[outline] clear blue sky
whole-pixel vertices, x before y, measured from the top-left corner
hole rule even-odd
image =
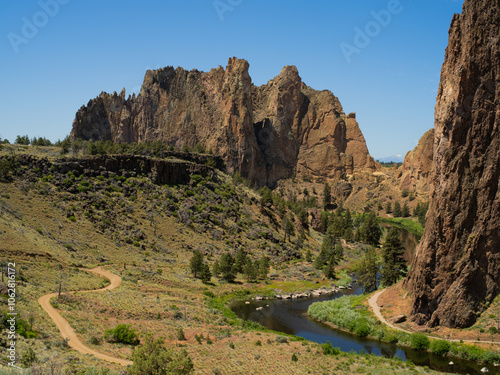
[[[250,61],[250,71],[254,84],[261,85],[277,75],[284,65],[296,65],[304,82],[313,88],[330,90],[340,99],[346,113],[355,112],[371,153],[376,158],[396,154],[403,154],[414,147],[422,134],[433,126],[434,106],[452,13],[460,13],[463,1],[445,0],[422,1],[408,0],[309,1],[301,0],[145,0],[141,1],[65,0],[2,0],[0,6],[0,137],[13,141],[16,135],[44,136],[54,141],[69,134],[76,110],[103,91],[118,92],[125,86],[127,93],[138,91],[146,71],[170,65],[206,71],[219,65],[225,66],[229,57],[236,56]],[[358,48],[347,59],[340,46]],[[373,14],[384,10],[392,16],[376,20]],[[368,34],[369,40],[354,39],[359,29]]]

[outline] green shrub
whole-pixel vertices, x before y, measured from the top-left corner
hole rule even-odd
[[[450,343],[444,340],[435,340],[430,344],[430,348],[431,352],[435,354],[440,356],[444,356],[449,352],[450,348]]]
[[[192,360],[189,355],[185,350],[175,353],[171,350],[165,348],[164,341],[161,337],[153,341],[152,337],[148,337],[145,341],[145,345],[135,349],[132,355],[133,365],[127,369],[127,374],[132,375],[143,375],[147,374],[164,375],[172,374],[183,375],[191,374],[194,372]]]
[[[413,349],[420,350],[425,350],[429,349],[430,344],[430,340],[429,339],[425,334],[419,333],[415,333],[410,336],[410,344]]]
[[[132,329],[130,324],[119,324],[114,328],[106,331],[104,337],[106,341],[114,343],[120,343],[132,345],[138,345],[140,342],[135,332],[135,329]]]
[[[76,220],[75,216],[71,216],[67,218],[72,222],[76,222]]]
[[[185,341],[186,339],[184,332],[182,328],[179,328],[177,331],[177,336],[176,334],[177,340],[181,341]]]
[[[283,336],[277,336],[276,338],[276,342],[281,343],[288,343],[288,341],[287,337]]]
[[[211,291],[204,291],[203,294],[208,297],[211,298],[215,298],[215,294]]]
[[[332,345],[328,340],[327,342],[321,345],[322,349],[324,355],[336,355],[340,354],[340,349],[332,346]]]
[[[384,335],[384,341],[395,344],[398,343],[399,339],[397,334],[395,333],[390,332]]]
[[[24,366],[28,367],[32,365],[34,363],[38,362],[38,359],[36,354],[34,350],[30,347],[26,352],[24,352],[21,358],[21,362]]]
[[[292,356],[291,360],[293,361],[291,362],[297,362],[298,360],[298,358],[296,354],[294,353]]]
[[[361,320],[363,321],[359,321],[354,330],[354,332],[357,336],[364,337],[368,336],[370,334],[371,330],[369,326],[365,320]]]

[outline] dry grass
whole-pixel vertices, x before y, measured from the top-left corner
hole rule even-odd
[[[104,364],[111,368],[115,366],[61,347],[61,337],[56,327],[37,303],[38,296],[57,291],[61,279],[63,291],[96,289],[106,285],[102,279],[86,272],[80,271],[78,267],[90,268],[100,265],[123,277],[123,283],[118,289],[101,293],[78,293],[63,297],[59,303],[59,310],[77,332],[82,342],[87,343],[94,337],[102,340],[98,345],[88,344],[94,349],[118,357],[128,358],[133,350],[128,346],[108,343],[103,340],[104,332],[120,323],[132,324],[142,338],[148,333],[164,337],[170,347],[176,345],[175,334],[180,327],[184,330],[188,341],[182,343],[192,356],[198,374],[212,374],[217,367],[224,374],[301,374],[362,373],[383,374],[390,370],[399,375],[410,372],[403,363],[375,357],[342,354],[336,357],[323,356],[317,344],[297,342],[278,344],[274,334],[246,331],[228,325],[221,312],[208,307],[203,292],[209,290],[219,296],[245,289],[257,293],[271,293],[277,289],[288,292],[317,288],[331,283],[317,278],[306,281],[300,280],[300,269],[305,263],[297,262],[290,267],[273,265],[278,277],[268,283],[248,284],[240,277],[239,284],[220,283],[213,277],[213,285],[204,285],[190,276],[189,263],[193,249],[209,250],[216,256],[226,250],[233,250],[236,242],[253,250],[256,257],[262,253],[262,243],[258,240],[250,240],[242,233],[217,240],[179,224],[175,218],[160,214],[156,215],[156,229],[148,219],[148,198],[140,193],[127,219],[151,241],[161,244],[161,250],[143,249],[121,242],[112,234],[100,230],[81,213],[79,199],[68,199],[68,194],[62,192],[47,196],[41,195],[35,187],[28,188],[25,181],[16,181],[10,184],[0,183],[0,257],[4,260],[14,261],[25,281],[20,284],[19,312],[24,319],[34,318],[34,329],[38,331],[40,338],[33,340],[18,339],[19,352],[23,353],[29,346],[33,347],[42,362],[54,357],[77,368]],[[56,148],[34,150],[14,146],[16,151],[45,154],[50,157],[58,157]],[[250,220],[269,223],[254,206],[245,206]],[[213,344],[198,344],[194,337],[201,334],[213,340]],[[68,220],[67,210],[76,212],[76,222]],[[298,357],[298,362],[291,362],[294,352]],[[183,313],[180,319],[174,317],[175,312]],[[235,349],[229,348],[229,342],[234,343]],[[260,339],[262,346],[255,345]]]

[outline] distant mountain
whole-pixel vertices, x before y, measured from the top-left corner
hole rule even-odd
[[[402,163],[404,160],[404,155],[394,155],[385,157],[381,158],[378,158],[377,161],[383,163],[387,163],[391,162],[398,163]]]

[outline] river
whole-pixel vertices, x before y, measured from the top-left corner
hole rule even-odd
[[[492,365],[482,366],[474,362],[437,356],[427,352],[416,351],[411,349],[360,337],[336,330],[326,325],[308,318],[307,309],[312,303],[330,300],[345,295],[358,295],[362,292],[360,287],[355,287],[332,295],[299,299],[284,300],[244,301],[238,301],[232,304],[231,308],[240,318],[257,322],[268,329],[298,336],[317,343],[323,343],[330,341],[334,347],[338,347],[345,352],[354,351],[360,353],[367,353],[391,358],[395,357],[410,361],[419,366],[426,366],[437,371],[461,374],[482,374],[480,370],[486,366],[489,370],[489,374],[500,374],[500,370]],[[417,241],[414,235],[409,232],[401,234],[407,238],[406,242],[408,261],[412,258]],[[259,311],[255,310],[259,307],[264,307]],[[449,365],[450,361],[454,361],[454,365]],[[413,249],[408,248],[413,244]]]

